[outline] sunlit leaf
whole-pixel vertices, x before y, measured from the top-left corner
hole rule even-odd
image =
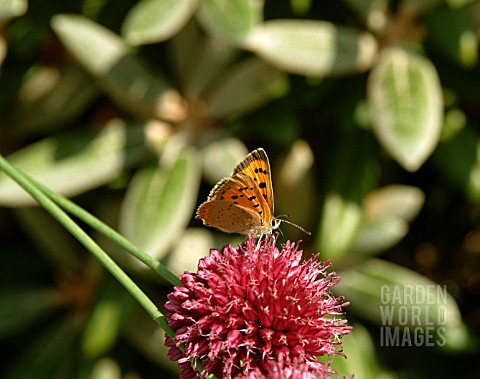
[[[313,211],[316,207],[316,194],[313,172],[314,160],[314,154],[309,144],[304,140],[297,140],[292,146],[286,155],[278,164],[274,165],[273,177],[275,192],[275,214],[286,214],[291,216],[290,221],[304,228],[308,229],[312,216],[316,213]],[[302,238],[305,237],[304,232],[299,229],[283,223],[282,228],[283,233],[288,235]]]
[[[443,104],[441,86],[434,66],[425,58],[415,55],[399,48],[391,48],[383,52],[377,65],[371,73],[369,80],[368,91],[369,99],[372,110],[374,131],[385,149],[405,168],[410,171],[416,171],[432,153],[439,140],[443,119]]]
[[[28,8],[28,4],[27,0],[4,0],[0,2],[0,25],[12,18],[17,17],[22,15],[26,12]]]
[[[106,379],[104,378],[113,379],[122,379],[122,370],[120,366],[119,362],[109,358],[102,358],[97,360],[89,375],[89,379]]]
[[[134,5],[127,15],[122,28],[122,33],[128,42],[134,45],[138,45],[150,43],[155,43],[163,41],[171,37],[179,31],[193,14],[196,9],[198,4],[198,0],[185,0],[181,1],[171,0],[142,0]]]
[[[374,37],[370,34],[338,26],[329,22],[305,20],[271,20],[256,28],[248,40],[247,47],[264,59],[281,69],[293,73],[312,76],[324,76],[357,72],[366,70],[370,67],[375,56],[377,48]]]
[[[201,0],[198,15],[199,20],[204,27],[212,34],[219,37],[227,39],[235,43],[242,43],[250,34],[256,25],[261,21],[263,13],[263,0],[259,1],[255,0]]]
[[[23,170],[44,185],[66,196],[74,196],[107,183],[118,177],[126,167],[141,157],[145,152],[143,129],[137,126],[127,126],[122,120],[113,120],[97,133],[85,131],[70,132],[47,138],[26,147],[8,156],[10,163]],[[4,206],[15,207],[35,204],[34,200],[15,183],[1,171],[0,176],[0,204]]]
[[[398,243],[409,232],[409,226],[407,222],[398,218],[387,218],[383,219],[363,220],[360,227],[359,227],[357,236],[352,244],[351,252],[356,253],[369,254],[373,255],[382,252]]]
[[[217,86],[213,86],[206,95],[207,111],[211,117],[217,118],[242,114],[251,110],[265,103],[273,97],[278,96],[284,92],[287,85],[285,75],[276,69],[257,59],[253,58],[235,66],[222,76]]]
[[[213,185],[223,178],[231,175],[235,166],[249,153],[243,142],[236,138],[231,137],[229,138],[223,138],[212,142],[205,146],[202,152],[203,173],[208,182]]]
[[[460,312],[455,300],[448,292],[445,286],[441,286],[414,272],[392,263],[376,259],[369,260],[339,273],[342,280],[336,287],[336,292],[349,298],[350,304],[349,309],[360,317],[376,324],[383,328],[380,333],[384,333],[383,346],[391,335],[385,333],[398,333],[402,336],[409,333],[419,327],[426,332],[430,331],[430,342],[439,347],[448,347],[449,343],[455,343],[456,349],[467,348],[469,342],[469,338],[465,331]],[[456,341],[448,341],[448,335],[456,334]],[[399,339],[396,344],[401,344]]]
[[[390,185],[371,192],[364,200],[363,206],[365,211],[366,217],[370,219],[391,218],[398,218],[407,221],[413,220],[417,215],[423,205],[425,197],[422,191],[416,187],[404,185]]]
[[[186,271],[196,271],[200,259],[208,255],[213,245],[213,238],[210,232],[204,228],[188,228],[180,239],[178,243],[169,255],[164,263],[171,271],[178,275],[182,274]]]
[[[353,247],[353,252],[358,252],[372,254],[380,252],[392,246],[398,242],[408,233],[409,227],[409,223],[419,212],[424,202],[425,197],[422,191],[418,188],[404,185],[391,185],[373,191],[366,196],[363,202],[363,208],[364,218],[357,237]]]
[[[318,250],[322,252],[322,257],[329,259],[335,258],[338,259],[349,250],[355,240],[361,224],[362,218],[362,211],[360,205],[355,202],[342,197],[339,193],[331,192],[325,197],[323,206],[322,215],[321,226],[318,232],[319,240],[318,245]]]
[[[193,148],[187,148],[173,158],[171,163],[153,167],[147,167],[138,171],[129,186],[121,214],[121,232],[148,253],[158,259],[162,258],[180,237],[192,217],[198,191],[200,178],[200,164],[197,153]]]
[[[103,89],[118,105],[143,118],[153,118],[157,117],[169,120],[179,120],[185,118],[185,111],[183,101],[178,93],[169,86],[159,72],[153,73],[140,58],[132,54],[122,39],[116,34],[91,20],[79,15],[55,15],[52,20],[52,27],[66,48],[85,69],[96,78]]]
[[[2,64],[7,54],[8,46],[7,48],[7,43],[3,37],[0,37],[0,65]]]

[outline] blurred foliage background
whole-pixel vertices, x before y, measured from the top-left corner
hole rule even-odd
[[[333,363],[342,374],[355,374],[355,378],[478,378],[478,339],[480,328],[480,74],[478,56],[480,29],[480,2],[463,0],[344,0],[340,1],[184,0],[94,0],[52,1],[1,0],[0,150],[10,162],[97,215],[178,274],[195,268],[197,261],[213,247],[242,242],[242,238],[205,229],[193,214],[218,179],[229,175],[235,164],[254,148],[264,147],[271,158],[277,214],[290,214],[292,221],[312,231],[312,237],[284,224],[280,240],[301,239],[305,256],[318,251],[321,259],[331,259],[342,280],[336,291],[351,302],[346,314],[355,331],[343,341],[348,359]],[[175,364],[166,359],[162,333],[126,292],[76,241],[2,173],[0,177],[0,231],[1,235],[0,294],[0,376],[4,378],[151,378],[179,376]],[[429,322],[446,326],[445,346],[384,347],[380,342],[381,286],[428,286],[435,283],[449,288],[447,304],[434,304]],[[171,288],[115,246],[92,233],[160,307]],[[434,315],[438,307],[448,308],[445,325]]]

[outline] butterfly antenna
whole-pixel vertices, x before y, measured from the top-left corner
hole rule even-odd
[[[294,223],[284,219],[282,219],[279,221],[286,223],[295,227],[304,232],[305,234],[310,235],[311,235],[311,232]],[[278,219],[282,217],[291,217],[288,215],[281,215],[276,217]]]

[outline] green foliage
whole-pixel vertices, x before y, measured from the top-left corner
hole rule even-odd
[[[343,375],[354,374],[356,378],[444,377],[479,376],[474,362],[478,351],[479,274],[480,136],[478,129],[480,114],[478,46],[480,3],[476,1],[407,0],[281,1],[235,0],[43,1],[0,0],[0,113],[0,153],[43,185],[68,197],[119,231],[177,274],[195,268],[195,263],[211,249],[241,240],[204,227],[194,218],[196,206],[207,198],[208,192],[250,150],[263,146],[271,158],[277,214],[290,213],[292,221],[313,232],[311,238],[284,223],[280,240],[302,238],[305,255],[319,250],[321,259],[329,259],[342,280],[337,289],[351,304],[346,313],[355,330],[343,340],[348,360],[336,356],[333,365]],[[0,171],[0,231],[1,235],[0,298],[0,376],[7,378],[150,378],[179,376],[175,365],[167,359],[161,330],[101,266],[4,173]],[[399,297],[405,299],[408,288],[439,288],[446,283],[449,291],[444,302],[405,304],[406,311],[429,315],[424,322],[446,328],[444,345],[433,347],[388,347],[381,345],[382,288],[400,288]],[[124,266],[160,309],[171,287],[87,226],[87,231]],[[392,326],[415,330],[413,319],[404,325],[396,313]],[[447,322],[438,317],[444,309]]]

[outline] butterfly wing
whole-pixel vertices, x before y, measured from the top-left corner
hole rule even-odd
[[[224,232],[233,233],[247,234],[256,229],[261,221],[258,214],[248,209],[224,200],[206,201],[198,209],[196,218],[202,219],[204,224],[205,225],[214,227]]]
[[[260,148],[253,151],[245,157],[245,159],[236,166],[231,177],[234,177],[240,173],[244,174],[251,178],[260,192],[267,204],[271,215],[274,215],[274,201],[270,165],[267,155],[263,148]]]
[[[233,176],[222,180],[212,189],[207,201],[200,205],[197,212],[196,218],[202,219],[205,225],[215,227],[223,231],[246,234],[250,232],[254,234],[265,234],[271,229],[271,219],[272,215],[268,205],[257,185],[250,177],[241,172],[239,172]]]

